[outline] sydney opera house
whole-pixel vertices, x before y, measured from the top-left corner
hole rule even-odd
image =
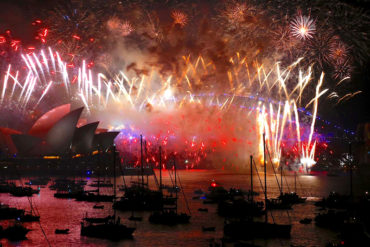
[[[2,160],[5,160],[25,164],[34,162],[42,163],[42,160],[49,160],[53,159],[62,160],[72,160],[72,158],[87,157],[91,156],[99,150],[102,152],[107,151],[113,144],[115,138],[120,132],[110,132],[105,129],[98,128],[99,122],[87,123],[85,119],[80,119],[83,108],[71,110],[71,104],[65,104],[52,109],[40,117],[32,126],[26,134],[16,130],[8,128],[0,127],[0,147]]]

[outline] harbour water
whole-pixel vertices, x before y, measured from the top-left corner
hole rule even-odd
[[[219,240],[223,235],[224,218],[217,215],[217,204],[203,204],[202,199],[193,199],[195,189],[201,189],[206,192],[213,179],[220,185],[227,189],[232,188],[250,189],[250,175],[216,170],[186,170],[178,172],[185,196],[191,212],[190,224],[171,226],[153,225],[148,222],[149,212],[135,212],[135,216],[142,216],[144,221],[134,222],[126,220],[133,212],[117,212],[124,224],[137,227],[133,239],[116,242],[80,236],[80,221],[87,212],[89,216],[106,216],[113,213],[111,203],[99,203],[104,205],[104,209],[94,209],[95,202],[79,202],[72,199],[58,199],[53,196],[54,192],[47,187],[41,188],[39,195],[34,195],[31,199],[40,215],[40,222],[25,223],[24,225],[33,230],[27,234],[28,239],[20,242],[11,242],[5,239],[0,241],[3,246],[48,246],[47,240],[53,246],[164,246],[209,246],[211,239]],[[300,224],[299,220],[307,217],[312,218],[321,211],[314,206],[314,202],[334,191],[341,193],[349,193],[349,177],[345,175],[336,177],[300,175],[297,180],[297,193],[308,198],[306,203],[293,206],[293,210],[285,211],[273,211],[268,220],[272,221],[272,216],[276,223],[292,223],[291,239],[254,240],[254,244],[262,246],[324,246],[329,241],[337,240],[337,233],[317,227],[313,223],[306,225]],[[0,193],[0,202],[19,208],[30,210],[30,204],[27,197],[13,197],[5,193]],[[272,175],[267,175],[269,197],[274,197],[278,195],[279,191],[276,180],[281,178]],[[294,178],[292,174],[285,177],[283,181],[285,192],[294,191]],[[254,180],[254,189],[261,194],[255,198],[263,200],[261,185],[259,179],[255,175]],[[179,211],[187,211],[186,203],[182,192],[179,192]],[[360,179],[354,179],[356,191],[360,192],[366,188]],[[55,229],[64,229],[69,228],[71,232],[67,235],[58,235],[54,233]],[[163,184],[172,184],[169,174],[166,170],[163,174]],[[215,226],[217,231],[211,232],[202,232],[202,226],[208,227]],[[101,193],[112,194],[112,188],[101,188]],[[137,177],[125,177],[126,184],[137,180]],[[123,177],[117,177],[117,185],[123,185]],[[197,208],[208,208],[208,212],[199,212]],[[90,185],[97,178],[86,178]],[[153,179],[149,178],[151,186],[156,187]],[[4,226],[9,222],[1,220],[0,224]],[[87,185],[86,189],[93,189]],[[118,192],[119,196],[124,192]],[[20,180],[14,181],[19,184]]]

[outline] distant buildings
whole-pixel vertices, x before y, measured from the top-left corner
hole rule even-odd
[[[359,143],[357,152],[355,155],[359,157],[356,157],[359,161],[360,164],[370,164],[370,122],[367,123],[363,123],[358,125],[357,130],[357,138]]]

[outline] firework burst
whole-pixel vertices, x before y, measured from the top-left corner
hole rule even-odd
[[[347,59],[343,61],[336,61],[333,65],[334,70],[333,73],[333,78],[341,80],[345,78],[350,77],[353,70],[353,68],[351,65],[351,61],[348,59]]]
[[[126,20],[127,21],[122,21],[119,19],[115,17],[107,21],[107,26],[110,31],[115,34],[124,37],[130,35],[134,30],[134,29],[130,22]]]
[[[175,10],[171,12],[171,16],[173,20],[173,22],[175,25],[177,24],[181,26],[182,27],[186,26],[186,25],[188,21],[188,17],[184,12],[177,10]]]
[[[325,33],[321,32],[316,34],[315,38],[307,40],[307,41],[303,47],[304,52],[305,56],[310,63],[315,63],[321,71],[322,69],[323,71],[324,65],[330,64],[331,60],[331,49],[333,45],[333,38],[332,33],[329,31]]]
[[[244,3],[236,3],[234,6],[234,4],[232,5],[230,4],[224,13],[230,22],[234,24],[239,24],[245,21],[245,18],[246,12],[248,9],[246,4]]]
[[[349,54],[349,49],[346,44],[345,44],[339,40],[335,40],[337,41],[332,42],[330,46],[330,53],[329,55],[332,60],[338,63],[342,63],[348,58]]]
[[[292,20],[290,25],[291,27],[291,32],[293,36],[303,40],[313,38],[313,36],[316,30],[315,21],[309,16],[298,15]]]

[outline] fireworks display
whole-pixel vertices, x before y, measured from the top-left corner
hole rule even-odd
[[[305,16],[299,15],[291,22],[291,25],[292,35],[301,39],[308,39],[312,38],[314,33],[315,33],[315,25],[314,20],[312,20],[309,16]]]
[[[266,134],[268,150],[272,163],[278,165],[283,163],[295,168],[309,168],[318,161],[315,152],[322,138],[316,127],[321,100],[341,104],[362,92],[352,88],[349,92],[344,85],[350,85],[352,73],[359,69],[367,59],[368,44],[370,19],[366,13],[352,6],[343,4],[336,5],[334,1],[308,6],[306,1],[296,1],[294,5],[288,1],[236,1],[208,4],[204,2],[160,1],[149,4],[145,1],[70,1],[62,3],[40,15],[30,25],[36,30],[34,45],[29,46],[14,38],[9,30],[0,36],[0,56],[7,58],[1,65],[0,103],[2,112],[17,115],[19,123],[28,126],[40,115],[54,106],[66,103],[85,107],[85,119],[101,121],[102,127],[122,131],[115,141],[122,154],[138,155],[138,137],[142,133],[148,145],[148,155],[157,166],[155,151],[159,145],[165,146],[166,153],[177,152],[182,158],[182,164],[190,169],[209,162],[219,167],[240,167],[251,154],[262,159],[262,134]],[[350,19],[356,14],[356,19]]]

